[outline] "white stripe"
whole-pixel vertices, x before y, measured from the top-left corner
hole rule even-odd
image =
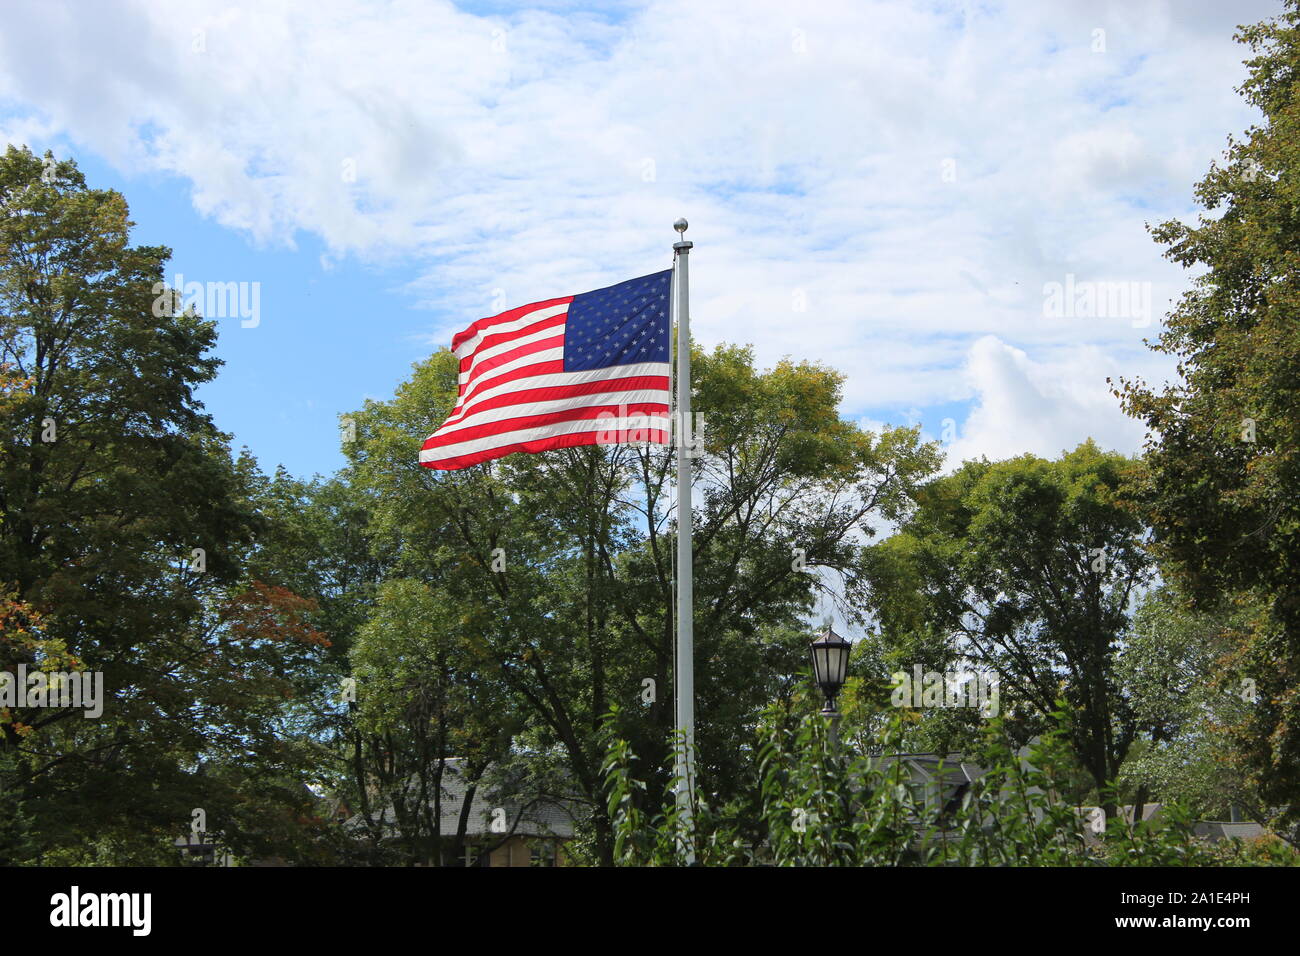
[[[561,324],[510,339],[509,341],[485,348],[475,353],[471,359],[471,366],[466,371],[472,373],[473,369],[487,360],[510,351],[516,348],[559,336],[563,336],[565,331],[565,322]]]
[[[449,418],[458,416],[463,408],[467,407],[473,399],[480,396],[496,378],[518,369],[537,364],[563,359],[564,351],[563,346],[556,346],[516,358],[484,373],[472,383],[460,397]]]
[[[445,424],[429,437],[441,437],[456,431],[498,421],[592,406],[646,403],[668,403],[668,393],[666,389],[642,389],[638,390],[615,391],[528,403],[516,404],[472,413],[460,422],[449,427]]]
[[[459,457],[481,451],[559,435],[591,431],[613,430],[620,425],[616,415],[612,418],[563,422],[540,427],[509,432],[446,446],[421,450],[420,462],[434,462]],[[630,416],[637,427],[667,431],[669,420],[667,414],[660,416]]]
[[[536,309],[515,320],[503,322],[480,328],[473,337],[462,342],[452,353],[459,359],[473,351],[486,336],[505,332],[516,331],[543,319],[568,312],[569,302],[556,305]]]
[[[481,400],[528,389],[580,384],[611,379],[638,376],[668,376],[669,364],[665,362],[650,362],[606,367],[582,371],[547,373],[522,377],[493,386],[482,386],[476,380],[475,388],[467,393],[446,420],[444,426],[455,423],[471,414],[474,406]],[[550,354],[548,350],[537,355]]]
[[[515,348],[564,335],[565,325],[561,325],[524,336],[510,342],[486,349],[480,354],[476,354],[472,357],[469,367],[458,374],[458,385],[468,384],[475,370],[486,360],[508,352]],[[485,379],[501,373],[502,369],[510,369],[520,367],[520,363],[526,359],[525,365],[537,361],[536,355],[553,353],[546,350],[519,357],[508,364],[495,367],[483,373],[473,380]],[[563,349],[561,345],[551,349]]]

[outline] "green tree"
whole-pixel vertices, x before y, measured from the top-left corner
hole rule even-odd
[[[424,581],[461,609],[464,633],[494,659],[497,678],[526,722],[532,749],[563,752],[575,788],[591,806],[598,859],[612,860],[612,833],[601,790],[600,722],[612,703],[625,703],[623,732],[639,746],[647,773],[661,780],[672,720],[671,692],[674,525],[668,500],[673,456],[661,446],[592,446],[508,458],[452,473],[420,469],[415,450],[452,407],[456,393],[456,362],[445,350],[419,365],[391,402],[372,402],[354,414],[358,439],[348,447],[352,476],[374,503],[373,531],[398,553],[397,573]],[[695,580],[700,769],[704,786],[730,793],[756,760],[748,729],[771,698],[804,668],[806,634],[801,624],[824,580],[810,571],[844,575],[844,587],[852,587],[862,541],[873,533],[872,521],[903,514],[911,487],[938,468],[937,450],[919,443],[916,430],[863,431],[838,416],[841,377],[819,366],[786,362],[759,372],[748,349],[721,347],[710,353],[696,350],[694,406],[705,415],[703,457],[696,463]]]
[[[456,607],[422,581],[402,577],[383,584],[372,616],[361,628],[353,648],[353,674],[358,683],[357,736],[354,747],[355,786],[362,824],[373,843],[399,847],[406,861],[440,865],[456,860],[465,840],[474,793],[491,763],[505,758],[518,727],[492,676],[494,660],[462,629]],[[448,805],[443,783],[449,757],[459,759],[467,794],[462,804]],[[454,814],[458,824],[451,832],[443,831],[443,816]]]
[[[345,472],[330,479],[298,480],[280,468],[272,478],[257,478],[254,499],[265,526],[248,561],[247,575],[310,598],[315,606],[310,622],[329,639],[329,647],[287,675],[293,684],[293,696],[285,701],[286,731],[297,745],[313,755],[302,780],[329,796],[335,813],[366,813],[374,770],[368,767],[368,759],[382,752],[368,747],[357,721],[359,697],[353,655],[361,628],[375,612],[380,588],[393,564],[393,556],[368,532],[371,520],[370,502]],[[359,858],[376,862],[379,848],[372,841]],[[336,834],[352,852],[356,849],[347,834]]]
[[[1140,381],[1122,381],[1118,388],[1128,411],[1150,427],[1143,495],[1163,572],[1208,611],[1246,591],[1269,610],[1242,639],[1231,665],[1235,679],[1255,680],[1259,693],[1256,705],[1235,731],[1237,753],[1264,801],[1279,809],[1278,825],[1300,823],[1300,542],[1300,284],[1295,267],[1300,245],[1300,13],[1293,0],[1279,18],[1242,29],[1236,38],[1252,50],[1241,95],[1264,116],[1241,140],[1230,138],[1225,163],[1214,165],[1194,191],[1205,211],[1193,225],[1169,220],[1152,231],[1170,259],[1200,273],[1168,317],[1155,350],[1178,359],[1179,382],[1156,390]]]
[[[247,457],[236,461],[193,392],[216,374],[214,323],[176,309],[173,297],[160,295],[168,249],[131,246],[127,203],[117,192],[90,189],[75,165],[10,146],[0,159],[0,366],[5,380],[0,408],[0,595],[40,616],[6,614],[0,627],[0,669],[99,671],[103,676],[103,715],[89,719],[80,707],[18,707],[0,715],[0,786],[26,815],[28,860],[173,862],[172,839],[188,827],[192,808],[205,808],[212,829],[222,828],[255,850],[266,850],[252,807],[278,790],[262,783],[289,767],[278,723],[288,669],[322,645],[308,621],[312,609],[281,589],[259,586],[241,572],[261,522],[250,497],[255,466]],[[260,779],[232,789],[197,768],[251,759]]]
[[[1123,495],[1133,461],[1115,453],[1102,453],[1090,440],[1053,462],[1028,455],[1002,462],[975,461],[919,490],[917,510],[892,537],[866,551],[863,575],[874,584],[865,597],[887,643],[913,650],[942,635],[948,650],[931,652],[999,676],[1000,706],[1007,710],[1011,728],[1023,716],[1021,735],[1050,728],[1059,698],[1066,700],[1071,747],[1112,812],[1114,802],[1107,796],[1137,731],[1137,722],[1115,671],[1118,652],[1129,623],[1129,601],[1152,574],[1151,563],[1143,548],[1144,528]]]
[[[1245,788],[1243,775],[1233,766],[1232,740],[1227,730],[1249,715],[1252,689],[1223,681],[1221,661],[1233,652],[1233,636],[1248,625],[1255,607],[1228,608],[1214,615],[1190,611],[1177,593],[1167,586],[1148,593],[1134,615],[1134,624],[1118,664],[1119,681],[1127,688],[1142,736],[1122,768],[1122,782],[1135,787],[1134,805],[1141,806],[1153,795],[1160,800],[1178,800],[1203,818],[1223,819],[1233,803],[1262,820],[1266,816],[1256,797]]]

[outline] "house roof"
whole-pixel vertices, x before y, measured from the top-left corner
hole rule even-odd
[[[1262,826],[1253,822],[1234,822],[1206,821],[1195,824],[1194,833],[1198,836],[1211,841],[1215,841],[1226,838],[1245,839],[1257,838],[1267,832]]]
[[[466,837],[504,837],[507,833],[527,837],[549,837],[568,839],[574,836],[574,820],[580,806],[574,799],[556,795],[516,793],[504,798],[500,792],[516,788],[481,784],[473,794],[466,823]],[[447,758],[442,777],[440,814],[442,834],[448,835],[456,833],[470,781],[466,780],[464,762],[462,758]],[[388,806],[379,819],[384,828],[392,827],[396,813]],[[347,822],[349,827],[363,825],[359,813]]]
[[[481,786],[474,793],[466,829],[467,835],[493,834],[494,816],[503,819],[506,832],[512,829],[516,835],[570,838],[574,835],[574,821],[578,808],[573,800],[558,796],[540,794],[529,797],[518,795],[504,800],[494,791]],[[443,777],[442,832],[455,832],[468,787],[464,774],[463,762],[459,757],[446,760]]]
[[[926,781],[941,782],[946,785],[958,785],[972,782],[985,773],[984,769],[965,759],[960,754],[916,753],[914,754],[891,754],[878,757],[880,767],[887,767],[896,762],[901,762],[911,773],[913,777]]]

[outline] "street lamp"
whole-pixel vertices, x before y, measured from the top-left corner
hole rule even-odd
[[[830,719],[832,745],[838,747],[838,727],[840,715],[835,701],[846,680],[848,663],[851,646],[849,642],[835,633],[828,623],[821,637],[811,643],[810,648],[815,680],[825,696],[826,702],[821,713]]]

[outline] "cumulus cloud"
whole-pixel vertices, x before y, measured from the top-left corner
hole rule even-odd
[[[102,156],[125,171],[165,171],[186,181],[197,210],[257,243],[292,245],[305,233],[325,243],[322,269],[345,258],[404,263],[410,300],[430,308],[428,342],[433,345],[494,306],[578,291],[667,266],[674,218],[691,218],[694,334],[703,342],[751,341],[765,364],[788,354],[824,361],[846,372],[847,413],[949,403],[977,391],[982,403],[969,427],[983,449],[1061,448],[1098,406],[1092,376],[1139,352],[1143,330],[1122,322],[1044,322],[1042,285],[1066,279],[1150,282],[1159,306],[1187,281],[1150,240],[1142,223],[1190,213],[1190,187],[1222,148],[1224,136],[1255,119],[1232,91],[1244,75],[1232,26],[1278,12],[1276,2],[1098,2],[922,5],[854,0],[798,5],[779,0],[735,4],[658,0],[615,6],[558,1],[482,14],[440,0],[321,0],[308,4],[144,0],[100,4],[35,2],[9,12],[0,40],[0,128],[10,139],[52,140]],[[1000,418],[1014,406],[1042,416],[1018,428]],[[1074,391],[1037,372],[1071,375]]]
[[[952,468],[964,461],[982,456],[995,460],[1029,452],[1050,459],[1092,437],[1102,448],[1132,454],[1140,450],[1145,433],[1143,426],[1124,415],[1115,396],[1108,389],[1107,378],[1122,375],[1119,362],[1091,345],[1034,361],[1023,351],[989,334],[973,343],[964,372],[976,397],[971,412],[947,451],[947,468]]]

